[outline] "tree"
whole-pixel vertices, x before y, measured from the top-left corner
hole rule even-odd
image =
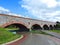
[[[55,26],[56,27],[54,28],[59,30],[60,28],[60,22],[58,21],[57,21]]]

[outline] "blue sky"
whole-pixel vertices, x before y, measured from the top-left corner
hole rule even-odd
[[[51,21],[55,22],[56,21],[60,21],[60,0],[0,0],[0,13],[2,13],[12,15],[25,17],[30,18],[41,20]]]

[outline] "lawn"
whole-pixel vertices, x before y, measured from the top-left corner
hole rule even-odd
[[[0,28],[0,44],[8,42],[16,39],[20,37],[22,35],[14,34],[11,32],[10,32],[4,28]]]
[[[43,34],[48,35],[48,34],[40,30],[32,30],[31,33],[33,33],[37,34],[35,33],[39,34]]]
[[[18,30],[18,28],[4,28],[7,30]]]
[[[50,31],[58,33],[60,33],[60,30],[50,30]]]

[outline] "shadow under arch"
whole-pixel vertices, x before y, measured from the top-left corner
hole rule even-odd
[[[9,26],[17,28],[19,28],[18,31],[21,32],[25,32],[30,30],[25,26],[23,24],[17,23],[13,23],[11,24],[10,24],[4,27],[6,28],[10,27]]]
[[[34,30],[42,30],[41,26],[37,24],[33,24],[35,25],[32,25],[31,29]]]
[[[53,26],[51,24],[49,27],[50,30],[53,30]]]
[[[49,28],[47,24],[46,24],[44,25],[43,26],[44,31],[45,30],[49,30]]]

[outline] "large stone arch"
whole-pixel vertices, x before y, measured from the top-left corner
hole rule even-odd
[[[9,22],[4,24],[1,26],[5,28],[8,27],[10,25],[15,25],[20,28],[18,29],[21,31],[29,31],[28,27],[26,27],[28,26],[21,22]]]
[[[42,30],[41,26],[38,24],[33,24],[31,27],[32,30]]]
[[[49,30],[49,26],[46,24],[44,24],[43,27],[44,30]]]

